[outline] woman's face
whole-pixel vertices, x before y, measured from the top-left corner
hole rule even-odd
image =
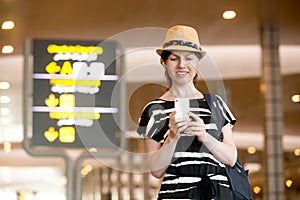
[[[196,75],[196,67],[198,66],[200,58],[195,55],[195,53],[187,51],[173,51],[169,56],[164,62],[164,64],[171,79],[173,84],[176,83],[183,83],[192,82],[194,78]]]

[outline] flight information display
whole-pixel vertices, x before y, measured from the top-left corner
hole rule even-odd
[[[74,147],[100,148],[108,148],[118,143],[118,126],[116,121],[118,112],[118,100],[117,95],[113,97],[118,79],[116,64],[116,43],[113,41],[89,41],[67,40],[33,40],[33,103],[32,110],[33,114],[32,139],[32,146],[39,146]]]

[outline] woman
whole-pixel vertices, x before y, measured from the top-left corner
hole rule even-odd
[[[158,99],[151,102],[145,107],[140,120],[138,131],[145,139],[146,150],[149,155],[148,164],[151,171],[152,175],[158,178],[164,177],[162,183],[158,197],[158,199],[230,199],[230,191],[225,169],[225,164],[233,166],[237,158],[237,151],[233,140],[231,127],[235,123],[235,119],[226,105],[220,97],[218,97],[218,104],[222,107],[225,120],[222,130],[223,138],[221,143],[217,137],[217,128],[211,116],[211,113],[206,102],[203,94],[195,87],[193,82],[197,75],[197,67],[201,59],[206,53],[201,48],[196,30],[192,27],[180,25],[177,25],[170,28],[166,34],[165,41],[163,48],[156,51],[161,57],[161,62],[166,71],[166,76],[169,82],[169,89]],[[174,102],[175,98],[189,98],[190,106],[189,119],[181,119],[175,118]]]

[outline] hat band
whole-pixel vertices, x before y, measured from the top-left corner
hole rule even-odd
[[[192,48],[199,51],[199,50],[202,51],[201,47],[200,47],[196,44],[188,41],[178,40],[172,40],[168,42],[166,42],[163,46],[163,48],[167,48],[167,47],[175,45],[176,46],[184,46]]]

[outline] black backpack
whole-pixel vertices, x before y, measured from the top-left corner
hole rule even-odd
[[[226,165],[226,170],[232,193],[232,199],[235,200],[253,200],[253,198],[248,175],[248,170],[244,170],[243,166],[238,159],[233,167]],[[218,100],[215,94],[204,94],[204,96],[207,102],[212,115],[212,117],[215,121],[218,129],[218,138],[221,142],[223,139],[223,135],[221,130],[224,124],[224,120],[225,120],[222,114],[222,112],[218,106]]]

